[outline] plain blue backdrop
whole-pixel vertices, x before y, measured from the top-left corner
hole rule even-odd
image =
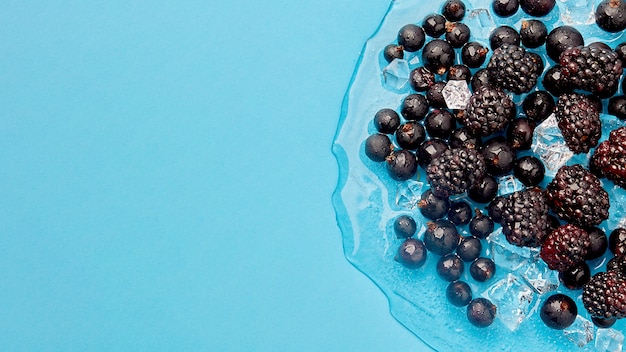
[[[362,46],[383,17],[390,0],[297,2],[291,1],[121,1],[3,1],[0,19],[0,351],[166,351],[191,350],[224,351],[422,351],[423,344],[390,316],[385,296],[343,257],[341,240],[330,198],[337,179],[337,165],[330,151],[342,100]]]

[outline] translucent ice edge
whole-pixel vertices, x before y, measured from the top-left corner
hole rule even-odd
[[[416,270],[406,269],[392,260],[400,242],[390,230],[391,221],[400,214],[414,214],[416,220],[422,219],[415,208],[400,206],[396,203],[396,196],[404,183],[391,180],[387,175],[383,165],[371,162],[363,153],[363,141],[373,130],[371,121],[375,112],[382,107],[398,108],[404,96],[411,90],[405,85],[397,89],[390,89],[383,84],[383,70],[387,65],[380,52],[384,46],[394,41],[399,28],[408,23],[419,23],[425,15],[438,11],[443,0],[430,6],[419,0],[395,0],[392,4],[375,33],[365,44],[343,101],[340,119],[332,148],[339,166],[339,179],[332,198],[342,236],[345,256],[358,269],[371,279],[388,297],[392,316],[435,350],[466,350],[589,351],[595,350],[594,343],[587,343],[580,350],[571,340],[571,334],[559,333],[545,327],[536,314],[531,314],[512,332],[500,321],[485,329],[478,329],[469,324],[465,318],[465,309],[451,306],[445,299],[446,282],[437,277],[433,268],[438,258],[430,253],[424,268]],[[603,41],[612,46],[624,39],[620,36],[603,33],[592,24],[584,27],[576,26],[586,36],[586,42]],[[475,297],[509,274],[504,270],[499,270],[493,279],[483,285],[468,278],[468,266],[462,279],[471,284]],[[559,1],[554,13],[543,19],[550,28],[563,23],[564,2]],[[525,15],[520,11],[508,20],[493,16],[496,25],[509,24],[517,29]],[[490,0],[465,0],[469,11],[489,8]],[[555,292],[563,292],[578,300],[579,313],[586,314],[579,299],[580,292],[575,292],[559,287]],[[626,222],[621,208],[622,219],[605,221],[600,227],[607,231],[617,223]],[[611,193],[611,202],[620,200],[626,195],[621,188]],[[410,69],[419,66],[419,58],[414,55],[406,58]],[[568,160],[568,164],[585,161],[586,155],[577,155]],[[625,321],[619,321],[613,328],[617,331],[626,331]],[[603,267],[606,258],[596,261],[596,269]],[[483,255],[490,256],[489,249],[485,247]],[[613,121],[611,127],[620,125],[620,121]],[[610,182],[603,180],[609,190],[612,186]],[[426,181],[421,173],[417,181]],[[608,132],[603,131],[603,139],[608,138]],[[421,238],[423,229],[415,236]],[[547,60],[543,51],[538,52]],[[465,235],[467,229],[461,228]]]

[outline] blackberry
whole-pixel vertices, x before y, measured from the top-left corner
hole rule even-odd
[[[474,92],[478,91],[481,87],[491,87],[492,85],[491,79],[488,68],[484,68],[479,70],[472,76],[472,78],[470,82],[472,91]]]
[[[460,242],[456,250],[457,255],[465,262],[471,262],[477,259],[481,253],[482,247],[481,241],[478,237],[472,236],[462,237]]]
[[[512,148],[516,150],[527,150],[531,148],[532,144],[533,135],[535,127],[535,123],[527,118],[518,118],[513,120],[509,123],[506,131],[506,135],[507,139],[510,143]]]
[[[436,82],[432,85],[429,88],[426,95],[428,103],[435,108],[447,108],[447,104],[443,95],[443,90],[446,86],[446,82],[439,81],[441,82]]]
[[[450,283],[447,287],[446,292],[446,297],[450,303],[457,307],[462,307],[468,305],[472,299],[472,292],[470,286],[466,283],[462,281],[455,281]]]
[[[623,294],[626,292],[626,278],[620,274],[614,271],[600,272],[594,275],[588,283],[584,286],[582,296],[583,305],[592,316],[606,319],[615,318],[619,319],[626,317],[626,295]]]
[[[480,203],[487,203],[494,199],[497,193],[498,189],[498,184],[494,177],[486,174],[482,181],[472,187],[468,190],[468,194],[469,198],[475,202]]]
[[[458,148],[447,150],[440,156],[429,164],[426,169],[428,182],[431,186],[433,193],[439,196],[444,197],[465,192],[469,188],[481,181],[485,173],[485,163],[481,154],[474,149]]]
[[[369,136],[365,142],[365,153],[367,157],[376,162],[380,162],[385,161],[387,157],[391,154],[393,150],[393,146],[388,136],[383,134],[378,133]]]
[[[597,5],[595,12],[595,16],[596,24],[602,29],[608,32],[619,32],[626,29],[626,2],[622,0],[604,0]]]
[[[424,243],[427,249],[433,253],[442,256],[453,252],[459,244],[460,236],[454,224],[448,220],[440,219],[428,223],[427,228],[424,234]]]
[[[406,215],[399,215],[394,221],[394,231],[398,239],[408,238],[414,235],[416,231],[417,227],[416,223],[413,217]]]
[[[464,263],[458,255],[453,253],[449,253],[441,257],[438,261],[436,267],[436,271],[439,276],[445,280],[451,282],[460,279],[464,271]]]
[[[462,201],[455,201],[451,203],[451,204],[447,214],[448,220],[452,221],[456,225],[463,225],[469,223],[472,217],[472,210],[471,206],[467,203]]]
[[[584,45],[584,40],[582,35],[576,28],[569,26],[561,26],[553,29],[548,35],[546,39],[546,51],[548,56],[555,62],[559,63],[559,58],[562,52],[571,47],[578,47]]]
[[[460,48],[464,46],[469,40],[470,36],[470,30],[468,26],[463,23],[450,22],[446,24],[446,30],[445,39],[455,48]]]
[[[626,228],[615,228],[609,236],[608,245],[609,250],[613,253],[615,257],[626,257]]]
[[[501,17],[509,17],[513,15],[518,11],[519,7],[519,0],[493,0],[492,4],[492,8],[495,14]]]
[[[385,47],[383,51],[383,55],[384,59],[388,62],[392,62],[395,59],[403,59],[404,57],[404,48],[400,45],[392,44],[390,44]]]
[[[477,42],[469,42],[462,47],[461,54],[461,59],[464,64],[471,68],[477,68],[481,66],[485,62],[486,58],[486,54],[488,53],[488,49],[481,44]]]
[[[561,272],[565,271],[580,262],[583,261],[590,245],[590,241],[588,233],[580,227],[571,224],[567,224],[559,227],[550,233],[544,240],[541,247],[540,255],[549,268]]]
[[[540,311],[540,316],[545,325],[553,329],[561,330],[566,328],[573,324],[577,316],[578,312],[576,304],[569,296],[559,293],[552,295],[542,304]]]
[[[470,70],[468,66],[464,65],[452,65],[449,70],[446,78],[448,81],[453,80],[464,80],[468,83],[470,82],[472,75]]]
[[[432,220],[436,220],[444,217],[448,212],[450,205],[450,203],[447,197],[439,197],[433,194],[432,190],[429,189],[422,193],[419,203],[418,201],[418,207],[422,215],[427,218]]]
[[[501,91],[493,88],[485,87],[481,87],[479,90],[474,92],[471,96],[466,110],[460,110],[457,114],[457,119],[470,130],[470,133],[481,136],[488,136],[504,129],[509,121],[516,117],[516,106],[508,95]]]
[[[559,128],[569,149],[575,153],[586,153],[592,148],[596,146],[601,136],[601,123],[599,113],[594,103],[587,96],[576,93],[562,94],[558,100],[555,110],[555,116],[557,120]]]
[[[473,134],[471,132],[467,127],[461,127],[454,130],[451,135],[449,139],[449,144],[451,148],[471,148],[476,149],[482,147],[482,140],[480,137]]]
[[[434,38],[438,38],[445,33],[445,29],[446,19],[442,15],[436,14],[432,14],[427,16],[426,16],[422,23],[422,27],[425,33],[430,36]]]
[[[516,158],[516,153],[509,143],[502,138],[496,137],[485,144],[481,149],[481,153],[485,161],[487,172],[491,175],[498,176],[510,173],[513,169]]]
[[[540,58],[538,59],[534,56],[526,52],[525,49],[517,45],[502,44],[501,46],[495,49],[487,66],[493,78],[493,83],[500,88],[519,94],[529,92],[536,85],[537,81],[543,70],[543,64]]]
[[[492,324],[495,319],[497,309],[495,305],[489,300],[485,298],[478,298],[471,300],[467,307],[467,317],[470,323],[475,326],[483,328],[488,326]]]
[[[614,96],[609,99],[608,106],[608,114],[615,116],[621,120],[626,120],[626,95],[620,95],[618,96]]]
[[[416,150],[426,138],[426,132],[422,124],[414,121],[408,121],[408,122],[399,126],[395,133],[397,144],[402,148],[412,150]]]
[[[397,112],[391,109],[387,108],[383,108],[376,113],[374,119],[374,124],[376,128],[380,133],[384,133],[389,134],[394,133],[400,125],[400,118]]]
[[[445,73],[449,67],[454,64],[455,54],[454,49],[451,44],[446,41],[438,39],[434,39],[426,44],[422,50],[422,61],[427,69],[434,73],[441,74]]]
[[[609,199],[608,194],[603,188],[598,178],[578,164],[571,166],[564,165],[560,168],[552,181],[547,185],[546,190],[547,197],[550,208],[558,217],[573,224],[580,226],[594,226],[599,224],[604,220],[608,218],[609,212]]]
[[[528,14],[535,17],[541,17],[545,16],[550,13],[555,6],[557,0],[520,0],[520,6],[524,12]]]
[[[540,184],[543,180],[545,175],[545,167],[543,163],[537,157],[533,156],[525,156],[518,159],[517,160],[514,167],[514,174],[517,179],[523,184],[528,187],[532,186],[536,186]]]
[[[411,71],[409,78],[409,82],[411,86],[415,91],[419,92],[423,92],[427,91],[430,86],[435,83],[435,75],[430,71],[424,67],[419,67]]]
[[[565,79],[563,74],[562,74],[560,65],[554,65],[546,71],[542,80],[542,83],[545,89],[551,94],[555,96],[558,96],[563,94],[572,92],[574,88],[569,81]]]
[[[409,52],[413,52],[417,51],[422,48],[425,42],[425,37],[424,30],[420,27],[414,24],[407,24],[400,29],[398,33],[397,38],[398,44],[402,46],[405,50]]]
[[[590,280],[591,276],[591,272],[589,267],[586,262],[582,261],[564,271],[559,273],[559,280],[569,289],[573,290],[577,290],[582,289],[585,284]]]
[[[455,22],[460,21],[464,18],[466,10],[465,4],[460,0],[447,0],[444,4],[442,8],[442,15],[449,21]]]
[[[620,77],[622,73],[622,63],[617,54],[609,49],[605,49],[597,47],[585,46],[587,47],[574,47],[566,49],[560,56],[559,62],[561,66],[561,71],[566,79],[570,81],[573,87],[587,91],[604,98],[614,95],[617,91]]]
[[[521,42],[526,48],[537,48],[541,46],[545,43],[548,33],[547,28],[543,22],[536,20],[530,19],[532,20],[523,20],[521,26],[520,32]]]
[[[473,261],[470,267],[470,274],[474,280],[479,282],[483,282],[487,281],[492,278],[495,274],[496,268],[494,261],[488,258],[480,257]]]
[[[428,114],[424,122],[424,125],[429,136],[439,138],[448,138],[456,127],[456,120],[453,114],[447,110],[443,109],[435,109]]]
[[[494,222],[491,217],[483,214],[480,210],[476,210],[476,215],[470,221],[469,226],[469,230],[472,235],[477,237],[481,239],[485,238],[493,232],[494,228]]]
[[[626,257],[613,257],[608,262],[606,267],[607,271],[614,271],[626,277]]]
[[[410,269],[414,269],[423,266],[427,258],[427,252],[426,248],[424,244],[421,240],[413,238],[407,238],[400,246],[396,255],[395,260],[402,264],[404,266]]]
[[[422,120],[427,114],[429,109],[429,105],[427,100],[425,96],[420,94],[411,94],[406,96],[401,106],[401,115],[407,120]]]
[[[595,149],[590,161],[589,167],[592,172],[600,177],[606,177],[617,185],[626,189],[626,127],[621,127],[610,132],[609,139],[603,142]]]
[[[593,260],[602,257],[605,253],[608,247],[608,239],[604,231],[597,227],[593,227],[586,229],[590,237],[590,247],[584,260]]]
[[[525,190],[515,192],[507,195],[502,205],[501,214],[501,220],[502,230],[509,242],[520,247],[538,247],[547,234],[547,224],[548,206],[545,194],[540,188],[532,188]],[[490,205],[490,215],[493,213]]]
[[[556,105],[554,99],[552,95],[546,91],[534,91],[525,97],[522,104],[522,108],[528,119],[536,123],[539,123],[546,119],[554,110]]]
[[[425,168],[432,160],[440,156],[444,151],[448,149],[448,145],[442,139],[433,138],[423,142],[420,146],[417,151],[418,161],[421,166]]]
[[[519,46],[521,39],[519,33],[513,28],[509,26],[500,26],[493,30],[490,35],[489,40],[491,49],[495,50],[504,44],[508,44],[515,45]]]

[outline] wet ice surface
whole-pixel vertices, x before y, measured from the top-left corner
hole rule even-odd
[[[402,59],[395,59],[387,65],[382,71],[382,78],[384,87],[393,91],[401,90],[407,87],[410,74],[410,70],[409,65],[407,61]]]
[[[563,330],[563,334],[578,347],[583,347],[593,340],[594,336],[594,331],[595,329],[593,323],[589,320],[579,315],[576,318],[576,319],[572,325],[568,327]]]
[[[560,17],[563,22],[568,25],[573,25],[590,24],[595,23],[595,18],[594,14],[595,8],[595,4],[599,1],[579,0],[559,0],[558,7],[560,10]]]
[[[533,312],[537,297],[534,291],[520,279],[512,274],[508,274],[506,277],[498,281],[486,290],[482,295],[493,302],[497,307],[497,316],[500,320],[509,330],[513,331],[517,330],[522,322],[530,316]]]
[[[480,41],[488,43],[489,36],[492,30],[496,28],[496,25],[493,17],[488,9],[484,8],[478,8],[469,11],[466,15],[466,19],[463,21],[471,28],[471,35],[476,39]]]
[[[407,181],[399,184],[396,193],[396,205],[401,208],[410,209],[416,209],[422,193],[424,185],[422,182],[411,180]]]
[[[467,83],[463,80],[450,80],[442,90],[442,94],[446,103],[447,107],[450,109],[465,109],[469,101],[471,94]]]
[[[525,281],[538,293],[542,295],[558,289],[560,283],[557,271],[549,269],[546,263],[539,258],[535,257],[533,262],[526,267],[521,274]]]
[[[497,195],[502,196],[500,195],[505,195],[513,193],[517,191],[525,190],[525,187],[517,178],[512,175],[505,175],[497,178],[498,186],[498,190]]]
[[[612,328],[607,329],[598,329],[596,336],[595,347],[597,351],[616,352],[621,352],[623,346],[624,338],[623,334],[619,331]]]
[[[531,148],[533,152],[537,154],[544,164],[546,168],[545,175],[554,177],[559,168],[567,163],[575,154],[569,150],[557,125],[556,117],[552,114],[544,121],[536,127],[533,138],[533,142]]]
[[[502,233],[502,229],[498,228],[493,233],[488,236],[487,241],[489,245],[491,256],[497,266],[511,271],[515,271],[523,267],[530,265],[534,259],[534,253],[527,247],[519,247],[511,244],[507,241],[506,236]]]

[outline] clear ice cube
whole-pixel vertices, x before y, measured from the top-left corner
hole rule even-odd
[[[506,238],[500,227],[491,234],[487,238],[489,245],[491,258],[492,258],[497,266],[507,269],[511,271],[515,271],[522,267],[530,264],[533,260],[533,254],[529,248],[525,247],[519,247],[509,243]]]
[[[508,274],[504,279],[500,280],[486,290],[482,295],[491,300],[497,307],[497,316],[510,331],[515,331],[525,319],[531,315],[536,302],[536,293],[520,279],[512,274]]]
[[[477,8],[470,11],[466,16],[465,22],[472,30],[472,35],[479,41],[488,41],[490,33],[496,28],[495,22],[491,14],[488,9],[482,8]]]
[[[517,178],[511,175],[500,176],[497,180],[498,184],[498,190],[497,195],[504,195],[508,194],[525,189],[525,187]]]
[[[463,80],[449,80],[445,86],[442,91],[443,96],[448,108],[453,109],[465,109],[469,101],[471,94],[467,82]]]
[[[573,324],[563,330],[563,333],[566,338],[571,341],[579,347],[581,348],[594,339],[594,324],[590,321],[578,315],[575,320]]]
[[[536,259],[524,270],[521,276],[535,291],[541,295],[556,290],[559,286],[560,283],[558,273],[557,271],[549,269],[546,263],[540,259]]]
[[[387,65],[382,71],[383,86],[387,89],[394,91],[401,90],[406,87],[409,79],[410,74],[410,70],[409,65],[407,61],[402,59],[395,59]]]
[[[596,336],[595,347],[597,351],[605,352],[621,352],[623,347],[624,337],[621,332],[611,328],[607,329],[598,329]]]
[[[618,186],[614,186],[610,192],[609,190],[609,199],[611,207],[611,215],[608,220],[608,227],[612,229],[620,227],[626,227],[626,196],[625,192],[622,188]]]
[[[555,176],[559,168],[567,163],[571,159],[574,154],[567,146],[557,124],[556,118],[553,114],[535,128],[531,150],[536,153],[543,162],[546,168],[546,176]]]
[[[560,12],[560,17],[563,22],[568,25],[580,25],[591,24],[595,22],[594,9],[595,9],[596,1],[592,0],[560,0],[558,5]]]
[[[411,209],[415,209],[418,205],[418,203],[421,197],[422,191],[424,184],[421,182],[413,180],[408,180],[399,184],[396,193],[396,205],[402,208]]]

